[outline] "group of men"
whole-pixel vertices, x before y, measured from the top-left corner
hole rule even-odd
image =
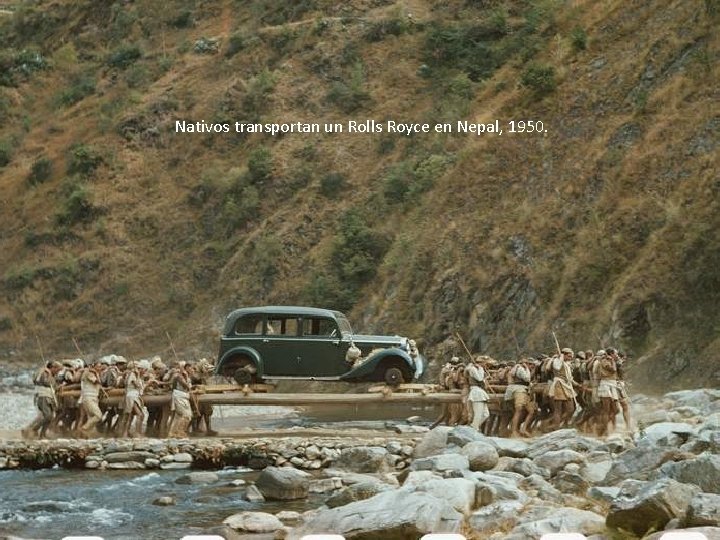
[[[204,359],[192,364],[177,360],[168,367],[159,356],[150,360],[128,361],[122,356],[110,355],[87,364],[81,359],[48,362],[34,375],[35,394],[34,398],[38,413],[32,423],[22,431],[24,437],[31,438],[37,437],[44,438],[49,430],[85,437],[95,436],[101,433],[123,437],[140,435],[144,429],[147,436],[186,437],[192,424],[193,431],[200,431],[203,426],[205,434],[214,434],[211,427],[212,406],[198,403],[192,391],[196,386],[206,384],[208,378],[213,372],[213,365]],[[171,392],[170,404],[145,406],[142,396],[148,394],[160,394]]]
[[[553,356],[541,355],[536,358],[524,358],[519,361],[499,362],[487,356],[477,355],[465,364],[456,355],[441,368],[439,385],[448,391],[459,391],[463,397],[462,403],[447,405],[436,422],[450,425],[469,424],[489,435],[529,436],[535,430],[547,431],[571,426],[603,436],[616,429],[616,416],[622,411],[626,429],[631,432],[633,428],[624,376],[625,356],[612,347],[601,350],[576,352],[566,347]]]

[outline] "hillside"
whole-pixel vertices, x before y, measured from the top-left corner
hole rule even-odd
[[[213,355],[222,318],[233,306],[307,303],[347,310],[357,329],[415,336],[433,358],[453,346],[444,340],[457,329],[472,347],[500,358],[551,350],[553,329],[563,343],[589,349],[616,343],[632,355],[635,388],[672,388],[687,384],[718,384],[720,345],[720,153],[719,0],[660,0],[650,3],[615,0],[456,0],[441,4],[424,0],[300,0],[296,2],[183,0],[118,2],[58,1],[6,3],[0,14],[0,357],[5,362],[36,362],[39,345],[49,355],[75,354],[74,338],[84,353],[170,354],[166,331],[183,355]],[[175,120],[215,122],[337,122],[366,119],[428,122],[540,120],[548,133],[483,136],[432,133],[417,135],[326,133],[298,135],[175,133]]]

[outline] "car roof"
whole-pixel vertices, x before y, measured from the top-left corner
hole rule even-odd
[[[264,306],[260,307],[251,307],[236,309],[227,316],[234,319],[247,314],[286,314],[301,315],[316,316],[334,318],[338,316],[345,316],[341,312],[332,310],[312,307],[294,306]]]

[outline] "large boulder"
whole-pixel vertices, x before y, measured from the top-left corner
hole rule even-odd
[[[533,460],[537,466],[550,470],[551,475],[555,474],[560,470],[564,468],[568,463],[575,463],[584,465],[586,461],[585,457],[578,452],[567,449],[563,449],[559,450],[549,451]]]
[[[664,395],[664,399],[672,402],[672,407],[675,408],[686,406],[691,406],[700,409],[705,414],[715,413],[720,405],[717,402],[720,397],[717,393],[717,390],[709,389],[693,389],[691,390],[684,390],[672,392]]]
[[[685,443],[691,437],[697,435],[697,429],[693,426],[686,423],[664,422],[660,422],[647,427],[644,432],[644,437],[639,441],[639,445],[645,445],[678,446]],[[678,442],[680,444],[671,444]]]
[[[689,527],[702,527],[707,526],[720,527],[720,495],[705,493],[697,493],[690,503],[688,509],[685,525]]]
[[[241,512],[228,517],[222,523],[235,530],[254,533],[266,533],[273,532],[283,527],[282,522],[274,515],[262,512]]]
[[[563,470],[558,472],[552,482],[555,488],[564,493],[581,495],[579,494],[585,494],[590,486],[589,482],[579,474]]]
[[[340,490],[331,496],[325,503],[329,508],[333,508],[368,499],[378,494],[392,489],[389,485],[378,482],[368,482],[366,483],[359,483],[348,486]]]
[[[425,492],[451,504],[454,509],[466,515],[468,515],[475,505],[476,486],[473,481],[463,478],[450,478],[446,479],[440,479],[430,480],[421,484],[410,487],[402,487],[408,491]]]
[[[581,468],[580,474],[586,478],[590,483],[599,483],[604,481],[613,464],[613,458],[608,452],[592,452],[586,456],[586,462]]]
[[[475,473],[467,473],[466,478],[473,480],[476,485],[476,499],[479,505],[487,505],[499,500],[517,500],[523,502],[528,501],[528,496],[518,486],[523,477],[521,475],[509,476],[502,476],[496,473],[473,472]]]
[[[534,459],[553,451],[564,450],[573,450],[577,452],[587,452],[595,449],[602,444],[598,440],[583,436],[575,429],[564,429],[551,432],[538,438],[529,445],[527,453],[527,457]]]
[[[481,538],[485,538],[495,531],[512,529],[518,524],[519,516],[525,504],[517,500],[502,500],[492,503],[477,510],[472,513],[468,521],[469,525]]]
[[[429,431],[428,431],[416,445],[413,452],[413,458],[422,458],[440,454],[447,448],[447,437],[452,428],[445,426],[439,426]]]
[[[446,441],[448,445],[454,445],[459,447],[463,447],[471,442],[482,441],[488,438],[487,437],[470,426],[455,426],[448,432]]]
[[[419,459],[415,459],[410,466],[410,471],[417,471],[428,470],[441,472],[445,471],[464,470],[468,470],[470,466],[469,461],[467,456],[459,454],[441,454]]]
[[[305,534],[329,532],[343,536],[347,539],[362,540],[406,540],[421,538],[425,533],[459,532],[463,522],[463,515],[455,510],[448,502],[437,498],[427,493],[409,492],[402,489],[381,493],[369,499],[326,510],[321,510],[293,532],[293,536],[301,537]]]
[[[606,519],[607,526],[614,529],[627,531],[641,537],[649,531],[663,529],[668,522],[673,519],[684,519],[690,502],[700,490],[695,486],[684,484],[668,478],[650,482],[628,480],[622,484],[618,495],[613,501]]]
[[[528,493],[546,502],[550,502],[560,504],[566,499],[562,492],[551,484],[541,476],[536,474],[533,474],[524,479],[519,485]]]
[[[693,484],[700,487],[702,491],[720,494],[720,456],[711,454],[703,454],[695,458],[677,462],[664,464],[660,469],[659,475],[668,477],[684,483]]]
[[[494,446],[488,443],[480,441],[468,442],[462,449],[460,453],[468,458],[470,470],[475,471],[484,471],[492,469],[498,464],[499,456],[497,451]]]
[[[277,467],[266,467],[259,476],[255,484],[265,498],[269,500],[287,500],[300,499],[308,496],[310,474],[288,467],[279,468]]]
[[[596,513],[571,507],[556,508],[552,513],[541,519],[532,521],[521,515],[521,524],[516,526],[509,534],[503,537],[506,540],[539,540],[543,535],[557,533],[578,533],[588,536],[605,532],[605,519]]]
[[[692,537],[688,534],[687,536],[688,540],[691,538],[703,538],[703,540],[720,540],[720,527],[692,527],[694,528],[680,529],[676,529],[671,532],[678,533],[694,533],[696,534]],[[655,533],[643,539],[644,540],[661,540],[665,532],[661,532]],[[697,534],[703,535],[702,537],[698,537]]]
[[[515,439],[496,437],[489,437],[485,440],[495,445],[496,448],[500,457],[508,457],[523,458],[527,456],[529,445],[527,442]]]
[[[608,485],[613,485],[629,478],[640,480],[648,480],[657,470],[662,464],[667,462],[681,460],[694,457],[692,454],[685,453],[673,448],[643,448],[642,447],[628,450],[618,455],[603,482]]]
[[[607,503],[611,503],[618,495],[620,491],[619,487],[594,486],[589,488],[586,494],[587,498]]]
[[[393,462],[391,460],[391,455],[384,447],[355,447],[343,449],[339,457],[333,464],[334,467],[358,473],[366,473],[389,472],[395,470]]]

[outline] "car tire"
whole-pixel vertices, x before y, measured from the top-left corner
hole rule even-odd
[[[391,386],[396,386],[405,382],[403,371],[398,367],[391,367],[386,369],[384,373],[384,379],[385,383]]]
[[[233,378],[237,384],[242,386],[248,384],[253,384],[255,381],[255,375],[245,366],[237,369],[233,374]]]

